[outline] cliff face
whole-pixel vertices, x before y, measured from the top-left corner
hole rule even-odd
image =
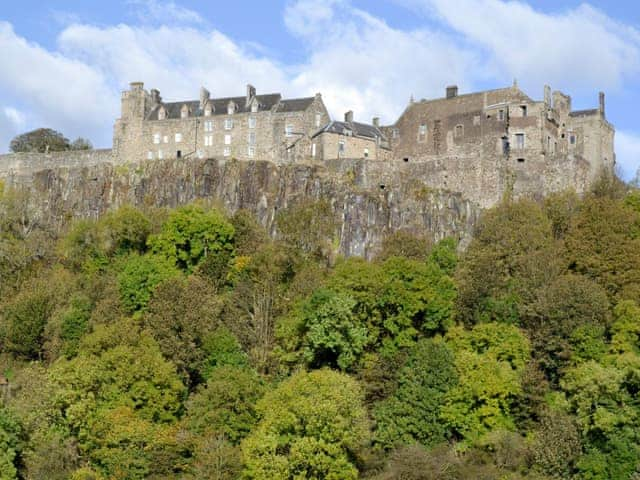
[[[385,236],[394,231],[402,229],[431,236],[435,240],[452,235],[466,244],[479,214],[479,208],[458,194],[430,189],[418,170],[401,169],[394,171],[370,161],[343,161],[338,164],[278,166],[268,161],[236,161],[182,159],[178,160],[152,161],[129,165],[116,165],[106,162],[83,166],[59,167],[4,174],[6,185],[29,189],[32,200],[54,225],[60,226],[71,217],[82,218],[96,218],[109,209],[128,203],[136,205],[147,204],[172,207],[201,198],[215,201],[231,212],[241,209],[250,210],[273,235],[277,235],[275,220],[277,212],[304,199],[328,199],[341,222],[339,236],[339,250],[343,255],[373,257]]]

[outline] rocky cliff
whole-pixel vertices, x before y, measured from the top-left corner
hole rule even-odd
[[[60,226],[71,217],[82,218],[96,218],[107,210],[127,203],[138,205],[145,203],[171,207],[202,198],[211,199],[231,212],[241,209],[251,210],[272,234],[277,235],[275,220],[277,212],[303,199],[329,199],[340,221],[339,248],[343,255],[372,257],[387,234],[402,229],[428,234],[435,240],[453,235],[466,244],[479,214],[479,208],[458,194],[429,188],[427,179],[421,177],[419,168],[395,170],[379,162],[358,160],[318,165],[294,165],[278,166],[268,161],[251,161],[182,159],[145,162],[138,164],[124,165],[102,162],[64,166],[57,164],[50,168],[6,171],[0,173],[7,185],[28,189],[37,208],[44,212],[53,224]]]

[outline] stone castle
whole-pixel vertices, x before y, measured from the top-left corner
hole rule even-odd
[[[602,171],[614,172],[614,127],[606,120],[604,94],[600,94],[599,108],[573,112],[570,97],[545,86],[543,100],[533,100],[517,86],[462,95],[455,86],[447,87],[443,99],[411,101],[393,125],[381,125],[376,117],[369,123],[355,122],[353,112],[347,112],[341,121],[331,120],[320,94],[304,98],[286,99],[280,94],[260,94],[249,84],[245,96],[214,98],[203,87],[197,100],[164,102],[158,90],[146,91],[138,81],[122,94],[122,115],[114,122],[113,149],[0,155],[0,183],[28,188],[34,193],[33,206],[53,224],[62,225],[70,216],[94,218],[123,203],[175,206],[202,197],[218,202],[230,211],[250,209],[267,229],[277,236],[277,211],[306,198],[329,200],[340,221],[339,236],[340,251],[346,255],[374,256],[384,236],[399,229],[428,234],[435,240],[451,235],[466,243],[482,210],[498,203],[506,194],[538,198],[570,187],[579,193],[586,191]]]
[[[381,126],[377,117],[370,124],[355,122],[353,112],[347,112],[343,121],[331,121],[320,94],[307,98],[285,99],[279,94],[258,95],[254,87],[248,84],[245,97],[212,98],[207,90],[202,87],[199,100],[164,103],[158,90],[146,91],[142,83],[134,82],[122,96],[122,113],[114,128],[113,157],[119,162],[191,157],[246,160],[258,159],[283,164],[313,163],[322,164],[339,159],[363,159],[384,163],[391,169],[400,168],[403,163],[419,164],[428,175],[428,186],[461,193],[485,208],[498,201],[509,188],[517,195],[542,196],[550,192],[572,187],[579,192],[584,191],[602,170],[613,171],[615,162],[614,145],[614,127],[606,120],[604,93],[600,94],[599,108],[572,112],[571,97],[545,86],[543,101],[533,100],[516,86],[477,93],[459,95],[457,86],[447,87],[445,98],[411,102],[394,125]]]

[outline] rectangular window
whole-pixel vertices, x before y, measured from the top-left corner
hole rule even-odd
[[[577,138],[575,134],[570,134],[569,138],[571,146],[576,144],[576,140]]]
[[[226,145],[230,145],[231,143],[231,135],[227,134],[224,137],[224,144]]]
[[[213,135],[206,135],[204,138],[204,145],[209,147],[212,146],[213,146]]]
[[[504,121],[505,117],[505,113],[504,110],[499,110],[498,113],[497,117],[498,121]]]
[[[233,119],[225,119],[224,126],[225,130],[231,130],[233,127]]]
[[[181,143],[183,138],[181,133],[176,133],[175,136],[175,143]]]
[[[315,127],[318,128],[321,126],[321,115],[320,113],[316,113],[315,116]]]
[[[252,129],[256,128],[256,117],[249,117],[248,126],[251,130]]]
[[[169,136],[164,136],[163,139],[163,143],[167,144],[169,141]]]
[[[398,138],[400,133],[399,130],[400,129],[394,128],[392,131],[392,138],[396,139],[397,138]]]
[[[525,148],[525,135],[522,133],[520,133],[515,135],[515,148],[521,150]]]
[[[248,137],[248,142],[250,145],[254,145],[256,142],[256,133],[254,132],[249,132]]]
[[[159,159],[163,159],[163,152],[164,151],[160,150],[158,152],[158,157]]]
[[[338,150],[339,154],[344,154],[345,150],[345,143],[342,139],[338,144]]]
[[[224,147],[223,154],[226,158],[227,157],[231,155],[231,151],[230,147]]]
[[[476,126],[480,125],[480,117],[481,116],[478,115],[474,116],[473,121],[474,126]]]
[[[311,156],[315,158],[316,154],[316,143],[313,143],[311,146]]]
[[[249,146],[248,149],[248,156],[250,157],[254,157],[255,153],[255,147]]]
[[[426,137],[427,131],[427,126],[424,122],[423,124],[420,124],[418,132],[418,138],[420,141],[424,141]]]
[[[289,124],[287,124],[285,128],[285,133],[286,137],[290,137],[293,136],[293,125]]]
[[[522,117],[527,117],[527,106],[525,105],[524,105],[520,106],[520,108]]]
[[[158,133],[157,133],[153,135],[153,143],[156,144],[160,144],[161,139],[161,135]]]
[[[367,148],[365,148],[363,154],[364,158],[368,158],[369,156],[369,149]]]
[[[154,159],[153,158],[153,153],[152,151],[148,151],[147,155],[147,159],[150,160]]]
[[[213,130],[213,121],[205,121],[204,124],[204,131],[207,132],[212,132]]]

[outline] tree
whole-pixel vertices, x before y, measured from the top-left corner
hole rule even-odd
[[[180,271],[176,269],[172,261],[162,256],[150,254],[142,255],[133,253],[121,260],[123,264],[118,275],[118,279],[121,298],[123,304],[131,313],[146,310],[148,304],[156,287],[164,281],[172,277],[180,275]]]
[[[303,356],[309,365],[316,368],[322,366],[337,367],[344,371],[352,367],[358,360],[369,340],[366,328],[357,318],[353,312],[355,301],[348,296],[327,290],[320,290],[315,292],[303,307],[301,323],[304,331],[303,348]]]
[[[469,332],[460,327],[453,327],[446,335],[448,344],[455,354],[456,369],[459,380],[458,384],[447,392],[441,412],[441,417],[451,429],[468,443],[476,442],[489,432],[495,430],[514,430],[515,426],[511,411],[522,392],[521,379],[530,355],[529,341],[516,326],[496,323],[478,324]]]
[[[5,408],[0,405],[0,480],[14,480],[18,479],[17,461],[22,445],[22,437],[21,426],[15,417]]]
[[[198,388],[197,392],[190,398],[186,405],[186,417],[182,420],[189,432],[196,436],[216,436],[221,435],[232,444],[236,445],[247,436],[257,421],[256,403],[262,396],[265,389],[256,372],[249,369],[231,366],[221,366],[212,370],[210,377],[206,384]]]
[[[454,355],[443,342],[429,339],[419,341],[412,350],[411,354],[399,374],[398,387],[391,397],[377,405],[374,410],[374,416],[376,423],[375,441],[387,450],[399,445],[410,445],[416,442],[428,447],[444,442],[447,438],[447,429],[441,418],[440,407],[447,392],[458,383]]]
[[[192,204],[177,209],[171,212],[160,233],[150,236],[148,242],[149,246],[154,253],[160,254],[171,260],[181,269],[190,272],[205,258],[209,255],[229,254],[233,252],[234,228],[221,213],[214,209],[206,209],[200,206]]]
[[[76,138],[70,145],[68,149],[77,151],[80,150],[89,150],[93,149],[93,145],[88,139],[81,137]]]
[[[260,419],[258,425],[244,441],[242,447],[245,465],[245,477],[249,479],[294,478],[321,478],[329,480],[346,480],[358,478],[358,472],[353,462],[354,455],[368,438],[368,428],[365,410],[362,405],[362,391],[354,380],[343,374],[329,370],[320,370],[309,373],[300,372],[285,381],[258,402],[257,409]]]
[[[70,145],[69,140],[61,133],[49,128],[41,128],[17,136],[12,139],[10,143],[10,150],[15,153],[24,152],[37,152],[41,153],[70,150]]]
[[[398,230],[384,237],[382,244],[380,253],[375,257],[379,261],[384,261],[391,257],[402,257],[417,261],[426,260],[432,245],[431,240],[423,235],[416,235],[404,230]]]
[[[145,253],[147,240],[152,228],[151,222],[147,216],[139,210],[129,205],[125,205],[114,211],[106,214],[99,222],[104,229],[105,243],[104,249],[111,254],[123,254],[131,251],[139,253]]]
[[[518,322],[523,308],[533,301],[537,289],[555,278],[561,269],[560,255],[552,234],[551,223],[538,205],[527,199],[514,203],[503,203],[484,213],[471,244],[461,260],[456,274],[459,288],[458,311],[462,320],[468,324],[483,321]]]

